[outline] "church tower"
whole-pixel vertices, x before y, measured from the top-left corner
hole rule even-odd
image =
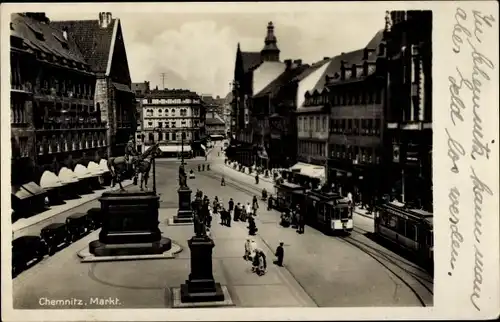
[[[267,35],[265,39],[265,45],[261,52],[261,57],[262,61],[280,62],[279,61],[279,57],[280,51],[277,46],[277,40],[274,34],[274,27],[272,22],[269,22],[267,28]]]

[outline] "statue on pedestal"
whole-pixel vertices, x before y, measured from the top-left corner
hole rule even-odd
[[[187,188],[187,176],[184,167],[184,165],[180,165],[179,168],[179,186],[182,188]]]

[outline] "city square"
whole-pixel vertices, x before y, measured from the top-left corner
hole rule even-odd
[[[230,45],[236,49],[230,68],[234,73],[223,85],[225,93],[207,94],[193,84],[180,89],[169,85],[169,73],[158,71],[160,85],[152,79],[133,83],[127,55],[125,24],[110,12],[100,12],[88,20],[57,20],[42,12],[12,14],[11,30],[12,262],[14,309],[50,309],[250,307],[428,307],[434,305],[434,256],[432,154],[432,11],[389,11],[378,17],[380,28],[367,36],[368,41],[354,51],[326,53],[323,59],[308,63],[300,59],[283,59],[277,36],[280,25],[271,21],[260,27],[264,47],[250,52],[239,42]],[[290,37],[279,38],[281,43],[292,42]]]

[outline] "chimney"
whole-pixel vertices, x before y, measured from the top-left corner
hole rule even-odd
[[[344,80],[345,80],[345,63],[347,63],[343,60],[341,60],[341,79]]]
[[[301,59],[294,60],[294,63],[297,67],[302,65],[302,59]]]
[[[104,29],[108,27],[111,23],[112,19],[112,15],[111,12],[100,12],[99,15],[99,26]]]
[[[285,61],[284,59],[285,66],[286,64],[286,69],[290,69],[292,64],[292,60],[290,59],[286,59]]]
[[[42,23],[46,23],[46,24],[50,22],[50,20],[49,20],[44,12],[26,12],[25,15],[26,16],[38,21]]]
[[[363,60],[368,60],[368,54],[369,52],[367,48],[364,48],[363,53]]]

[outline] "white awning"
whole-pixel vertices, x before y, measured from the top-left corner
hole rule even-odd
[[[80,179],[89,178],[95,176],[95,175],[90,172],[86,167],[81,164],[77,164],[74,171],[75,175]]]
[[[78,175],[77,177],[74,172],[68,168],[66,167],[64,167],[60,169],[58,177],[61,182],[65,184],[74,183],[79,181]]]
[[[97,175],[101,175],[105,173],[105,171],[101,169],[101,168],[98,164],[93,161],[90,161],[88,164],[87,169],[93,174]]]
[[[314,178],[317,178],[324,182],[326,175],[325,167],[306,163],[299,162],[289,169],[292,170],[299,170],[300,174]]]
[[[201,143],[201,148],[205,151],[206,151],[206,147],[202,144]]]
[[[172,145],[168,146],[160,146],[159,147],[162,152],[179,153],[183,150],[185,151],[183,152],[189,152],[191,151],[191,147],[189,145],[185,145],[182,149],[182,146],[178,145]]]
[[[109,172],[108,163],[106,159],[101,159],[99,165],[99,167],[104,173]]]
[[[63,186],[63,184],[59,178],[54,173],[47,170],[42,174],[40,181],[40,187],[44,188],[45,189],[49,189]]]

